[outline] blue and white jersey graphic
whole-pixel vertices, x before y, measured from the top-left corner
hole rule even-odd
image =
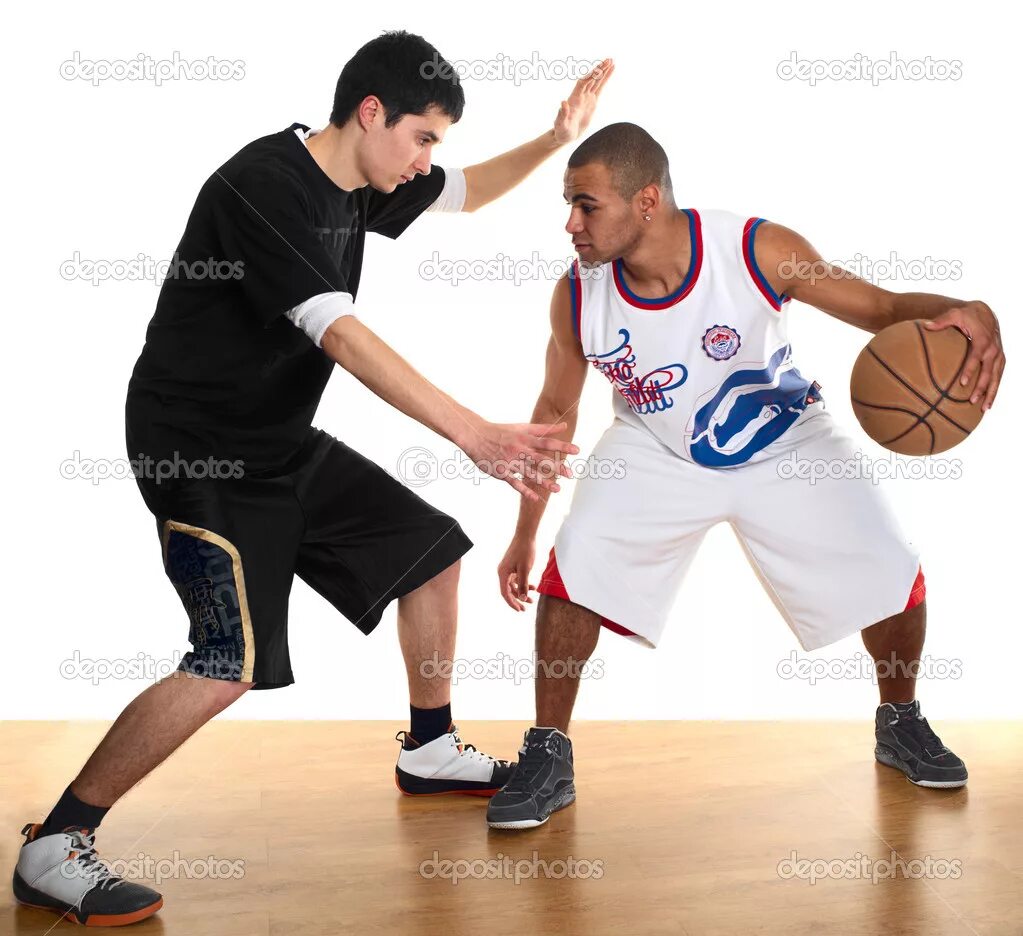
[[[615,418],[643,427],[681,457],[709,468],[732,468],[782,453],[793,426],[811,419],[820,409],[819,385],[803,376],[793,363],[786,322],[788,296],[776,295],[756,264],[752,245],[762,218],[746,219],[728,212],[687,210],[693,254],[687,275],[675,293],[655,300],[636,295],[626,283],[620,259],[586,271],[574,263],[571,278],[573,324],[587,359],[613,384]]]

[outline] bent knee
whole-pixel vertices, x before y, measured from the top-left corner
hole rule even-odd
[[[449,588],[457,584],[460,572],[461,559],[457,559],[450,565],[409,594],[414,594],[427,590],[433,590]]]

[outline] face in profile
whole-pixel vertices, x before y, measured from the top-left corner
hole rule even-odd
[[[366,116],[367,101],[363,105],[361,111],[366,133],[361,155],[361,170],[373,188],[388,194],[418,174],[428,174],[432,167],[432,148],[442,142],[444,134],[451,123],[451,118],[433,106],[423,115],[406,114],[391,128],[385,126],[386,115],[382,105],[377,98],[368,98],[367,102],[377,102],[370,119]]]
[[[566,229],[570,236],[582,266],[595,267],[624,255],[635,247],[641,235],[641,211],[638,203],[640,192],[632,202],[624,200],[613,187],[610,170],[602,163],[590,163],[579,167],[567,169],[564,178],[564,197],[571,207]]]

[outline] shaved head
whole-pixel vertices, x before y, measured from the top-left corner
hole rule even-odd
[[[600,163],[608,169],[614,190],[622,199],[629,201],[643,188],[652,184],[660,188],[665,203],[674,204],[667,156],[663,148],[647,131],[632,123],[621,122],[608,125],[596,132],[581,143],[569,158],[568,169],[575,169],[594,163]]]

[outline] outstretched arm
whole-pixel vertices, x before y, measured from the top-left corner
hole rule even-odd
[[[463,406],[431,383],[353,315],[342,315],[328,327],[322,338],[322,349],[338,364],[350,372],[374,393],[399,410],[458,445],[484,473],[505,481],[530,500],[538,497],[535,491],[556,492],[560,489],[555,479],[558,474],[570,477],[568,469],[561,470],[556,453],[567,450],[577,454],[579,448],[555,436],[568,427],[564,422],[549,424],[493,424]],[[526,477],[534,479],[527,486]]]
[[[535,139],[485,162],[464,168],[466,195],[462,211],[472,212],[505,194],[521,182],[545,160],[564,145],[577,139],[588,127],[599,96],[614,69],[614,61],[608,58],[579,80],[569,98],[561,103],[553,128]]]
[[[956,326],[971,340],[970,352],[961,379],[962,386],[969,384],[979,367],[980,375],[971,402],[982,400],[985,411],[993,404],[1005,364],[998,321],[990,307],[982,301],[966,301],[923,292],[895,293],[878,287],[836,265],[828,263],[804,237],[781,225],[764,221],[757,230],[754,248],[757,264],[777,294],[785,294],[815,307],[847,323],[874,333],[900,321],[926,319],[925,327],[936,330]]]

